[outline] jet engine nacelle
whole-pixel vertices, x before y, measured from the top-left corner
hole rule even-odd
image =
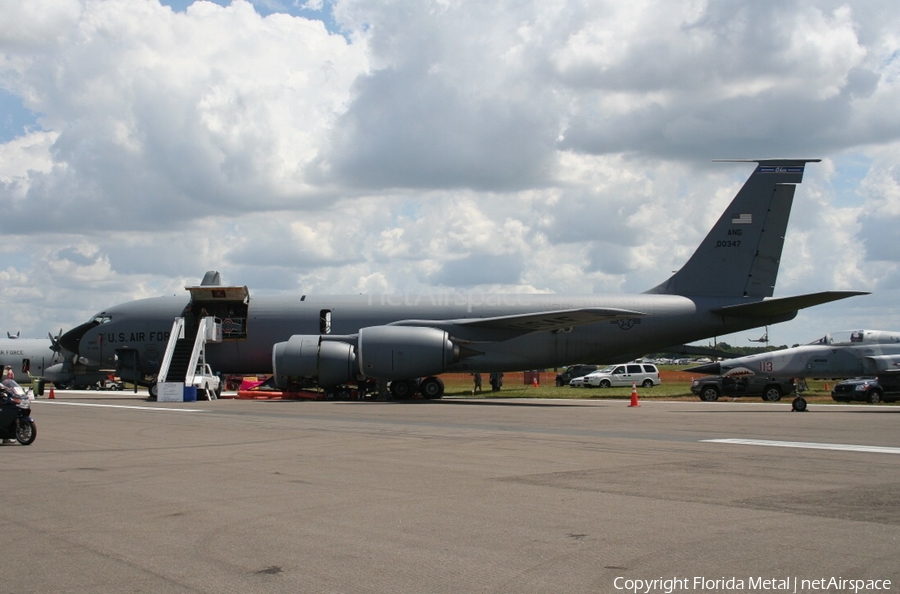
[[[432,328],[396,326],[375,326],[361,329],[357,336],[294,335],[286,342],[277,343],[273,348],[273,369],[276,385],[286,387],[291,377],[313,382],[321,387],[327,388],[353,382],[362,377],[386,380],[403,380],[436,375],[446,371],[447,367],[459,360],[459,348],[451,341],[447,332]]]
[[[459,360],[459,348],[451,341],[447,332],[435,328],[400,326],[377,326],[360,329],[358,337],[358,359],[360,372],[367,377],[386,380],[403,380],[436,375],[446,371],[447,367]]]
[[[345,342],[325,341],[318,335],[293,335],[288,341],[275,344],[273,348],[273,372],[276,384],[280,387],[287,387],[289,377],[313,380],[317,385],[327,388],[355,381],[358,373],[358,369],[353,345]]]

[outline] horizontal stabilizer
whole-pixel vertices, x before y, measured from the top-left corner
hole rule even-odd
[[[801,309],[823,304],[855,296],[869,294],[868,292],[854,291],[828,291],[819,293],[779,298],[770,298],[753,303],[732,305],[712,310],[713,313],[729,316],[740,317],[754,317],[765,318],[795,313]]]

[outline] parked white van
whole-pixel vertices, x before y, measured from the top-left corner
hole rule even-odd
[[[605,387],[638,385],[644,387],[652,387],[661,383],[658,369],[655,365],[646,363],[630,363],[626,364],[608,366],[604,368],[577,379],[581,381],[577,384],[586,387]],[[570,385],[574,385],[575,380],[571,381]]]

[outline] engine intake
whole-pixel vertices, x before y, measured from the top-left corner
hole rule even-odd
[[[880,355],[868,356],[863,358],[863,371],[868,374],[880,372],[897,368],[898,363],[900,363],[900,355]]]

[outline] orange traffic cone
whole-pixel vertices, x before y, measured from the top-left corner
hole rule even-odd
[[[638,396],[635,383],[633,383],[633,387],[632,390],[630,407],[636,407],[640,406],[638,402]]]
[[[829,386],[828,383],[825,383],[824,386],[824,390],[827,391],[829,390]]]
[[[51,388],[49,394],[48,399],[55,399],[55,397],[54,388]]]
[[[538,376],[536,375],[534,376],[533,377],[533,386],[534,388],[538,388],[539,387],[539,383]]]

